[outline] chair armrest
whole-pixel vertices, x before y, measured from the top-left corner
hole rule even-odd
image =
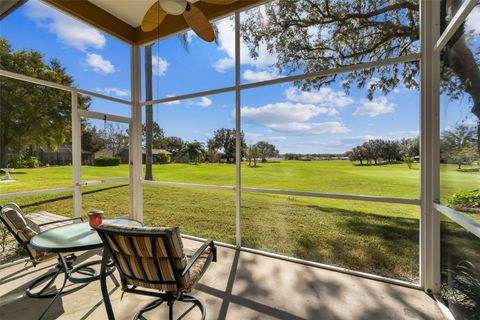
[[[40,227],[47,225],[58,223],[61,223],[71,221],[79,220],[79,222],[83,222],[83,218],[79,217],[75,217],[77,218],[72,218],[60,220],[53,221],[40,224],[37,225]]]
[[[192,266],[195,262],[205,250],[209,247],[211,248],[213,255],[213,261],[216,262],[217,260],[216,246],[214,244],[213,240],[206,240],[208,241],[204,242],[202,246],[197,250],[193,256],[188,259],[187,264],[181,275],[182,277],[186,275]]]

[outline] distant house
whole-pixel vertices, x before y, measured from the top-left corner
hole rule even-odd
[[[122,163],[127,164],[128,164],[129,160],[129,151],[128,147],[121,149],[120,152],[116,155],[121,158]],[[173,154],[168,151],[163,149],[153,149],[152,152],[154,160],[153,162],[156,163],[155,155],[156,156],[163,154],[167,155],[171,155]],[[145,163],[146,159],[146,148],[142,147],[142,162]]]
[[[62,144],[55,150],[48,148],[49,147],[42,148],[35,152],[35,155],[39,160],[42,165],[70,165],[72,162],[72,149],[71,144]],[[82,150],[82,164],[92,164],[94,159],[93,153],[88,151]]]
[[[112,149],[108,148],[104,148],[100,150],[96,152],[95,151],[94,158],[96,159],[100,157],[111,157],[116,156],[114,151]]]

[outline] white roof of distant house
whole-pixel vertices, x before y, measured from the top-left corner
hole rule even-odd
[[[162,154],[166,154],[171,155],[172,153],[164,149],[152,149],[152,154],[155,155]],[[142,154],[146,154],[146,148],[143,147],[142,150]]]

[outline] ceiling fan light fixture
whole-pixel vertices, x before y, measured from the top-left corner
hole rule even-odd
[[[160,0],[159,3],[162,9],[168,13],[168,14],[175,15],[180,15],[186,10],[187,4],[187,0]]]

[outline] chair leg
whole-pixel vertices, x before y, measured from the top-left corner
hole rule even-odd
[[[160,298],[151,302],[138,311],[133,318],[133,320],[137,320],[141,319],[142,314],[156,308],[157,307],[163,303],[165,301],[161,298]]]
[[[190,302],[198,306],[202,314],[201,319],[202,320],[204,320],[206,316],[206,310],[205,306],[202,301],[193,296],[184,294],[180,299],[179,301],[188,302]]]
[[[167,302],[169,310],[169,320],[173,320],[173,306],[175,302],[174,298],[170,299],[168,295],[166,299],[159,298],[153,301],[148,304],[138,311],[133,318],[133,320],[143,320],[143,313],[147,312],[154,309],[159,306],[164,302]],[[206,309],[203,303],[198,299],[193,296],[189,295],[182,295],[177,301],[193,303],[195,305],[200,309],[201,313],[201,320],[205,320],[206,314]]]
[[[168,301],[169,311],[169,320],[173,320],[173,301]]]

